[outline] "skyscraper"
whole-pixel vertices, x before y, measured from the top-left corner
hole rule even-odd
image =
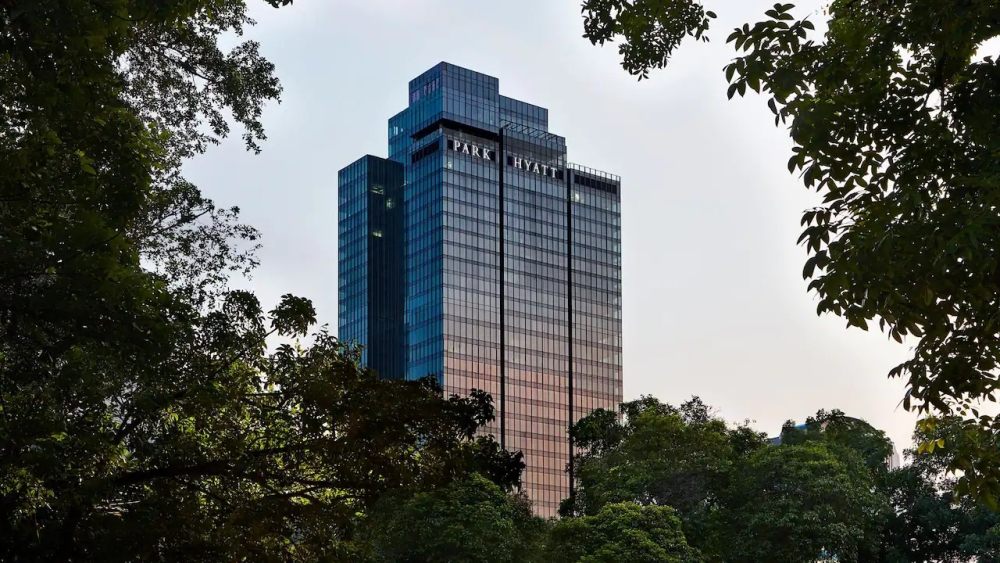
[[[409,82],[409,106],[389,120],[388,159],[367,155],[339,172],[339,338],[366,346],[362,361],[388,378],[438,377],[446,392],[462,394],[478,388],[493,394],[498,418],[486,431],[494,434],[507,449],[523,451],[527,465],[523,484],[539,515],[555,515],[561,500],[570,494],[571,453],[568,426],[597,407],[615,410],[622,397],[621,338],[620,179],[616,176],[567,162],[565,138],[549,132],[547,109],[501,95],[497,78],[442,62]]]

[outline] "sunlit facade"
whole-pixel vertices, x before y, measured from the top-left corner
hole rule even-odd
[[[414,379],[433,374],[449,393],[467,394],[471,389],[485,389],[494,397],[499,417],[489,429],[509,449],[523,451],[527,465],[523,484],[539,515],[555,515],[560,501],[570,494],[568,427],[595,408],[616,409],[622,395],[621,351],[620,180],[615,176],[566,162],[566,139],[549,132],[547,109],[500,95],[498,79],[443,62],[409,82],[409,106],[389,120],[389,159],[367,156],[339,172],[340,337],[366,346],[365,362],[386,377]]]

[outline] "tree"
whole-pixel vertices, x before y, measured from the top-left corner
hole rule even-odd
[[[580,420],[573,428],[574,439],[581,451],[576,460],[576,496],[564,505],[564,514],[596,514],[607,505],[624,502],[673,507],[684,524],[684,531],[692,545],[707,554],[713,553],[717,530],[712,524],[721,492],[725,490],[734,470],[751,452],[764,446],[764,436],[745,427],[730,428],[696,397],[677,408],[650,397],[644,397],[636,401],[624,403],[621,408],[625,416],[621,423],[613,413],[597,411]]]
[[[578,422],[573,429],[574,440],[581,451],[576,462],[576,477],[579,483],[575,509],[587,514],[594,514],[607,504],[623,502],[672,506],[684,514],[703,505],[724,478],[732,461],[733,452],[728,429],[724,421],[706,416],[707,409],[697,397],[678,409],[649,397],[644,397],[638,401],[623,403],[622,410],[626,415],[620,424],[613,413],[597,411]]]
[[[745,426],[730,427],[697,398],[676,407],[645,397],[622,405],[623,419],[599,410],[578,422],[572,433],[582,451],[577,457],[577,495],[566,503],[564,514],[594,515],[608,505],[625,502],[646,506],[669,506],[675,510],[688,543],[707,561],[800,561],[817,559],[824,555],[845,560],[896,561],[888,557],[892,542],[922,531],[897,518],[894,531],[885,523],[907,504],[893,487],[905,480],[885,464],[893,446],[882,432],[837,410],[820,411],[801,426],[788,422],[779,445],[768,445],[763,435]],[[942,497],[948,518],[961,523],[963,517]],[[942,540],[953,548],[956,541]],[[890,497],[901,502],[890,506]]]
[[[246,131],[245,142],[254,151],[265,136],[259,119],[264,105],[281,93],[272,67],[252,41],[221,51],[218,40],[251,24],[243,0],[86,0],[0,3],[0,311],[0,560],[313,560],[351,556],[358,519],[383,493],[401,487],[439,486],[477,470],[507,489],[517,483],[523,463],[489,438],[474,438],[475,430],[493,416],[491,399],[480,392],[467,398],[445,397],[431,382],[383,382],[357,365],[357,355],[322,330],[314,331],[315,315],[310,301],[288,295],[267,315],[252,293],[227,290],[227,275],[253,267],[257,232],[238,222],[238,209],[219,209],[180,175],[180,162],[228,134],[227,113]],[[309,345],[283,345],[269,353],[266,340],[273,335],[296,339],[312,334]]]
[[[493,416],[489,397],[477,392],[471,398],[443,397],[433,381],[390,382],[356,366],[357,359],[333,338],[320,332],[307,350],[282,345],[275,353],[226,362],[219,374],[209,371],[227,349],[192,350],[183,368],[205,379],[171,388],[171,397],[153,397],[129,414],[142,421],[117,445],[110,432],[119,431],[127,421],[109,420],[103,435],[84,435],[68,423],[63,432],[5,461],[5,470],[16,479],[5,481],[4,504],[8,515],[2,547],[9,558],[44,558],[70,550],[71,557],[104,560],[213,560],[235,558],[312,560],[324,557],[352,557],[357,516],[368,510],[383,494],[394,489],[438,486],[473,471],[482,471],[508,489],[516,484],[523,466],[518,455],[505,453],[491,438],[473,438],[477,428]],[[212,318],[223,330],[235,327],[234,319]],[[6,429],[21,439],[28,431],[10,424]],[[230,335],[207,331],[206,341]],[[263,333],[254,336],[263,346]]]
[[[883,432],[838,410],[820,410],[800,426],[789,420],[779,440],[766,447],[762,436],[746,427],[729,427],[697,398],[677,408],[647,396],[622,406],[623,420],[606,410],[593,413],[573,427],[574,437],[583,450],[577,457],[577,495],[565,504],[566,514],[595,514],[611,504],[623,502],[645,506],[673,506],[688,542],[707,561],[808,561],[822,558],[882,562],[991,560],[995,555],[999,515],[971,498],[959,498],[954,494],[955,478],[947,474],[952,448],[919,455],[913,449],[905,452],[912,463],[893,470],[886,462],[894,447]],[[915,443],[958,442],[966,422],[958,416],[932,425],[923,424],[914,436]]]
[[[967,536],[962,544],[963,551],[967,556],[967,558],[974,557],[976,561],[987,562],[993,563],[1000,560],[1000,524],[994,519],[994,525],[979,534],[971,535]]]
[[[402,491],[384,498],[370,516],[370,540],[375,561],[428,562],[453,561],[490,563],[532,561],[536,555],[546,525],[541,519],[533,516],[527,498],[509,494],[488,479],[473,474],[468,479],[454,482],[440,489],[419,491],[413,494]]]
[[[847,416],[841,410],[835,409],[831,411],[821,410],[814,415],[808,418],[803,426],[798,427],[791,420],[782,428],[781,443],[791,445],[817,440],[822,441],[834,447],[846,448],[855,452],[863,459],[866,466],[874,473],[882,473],[889,469],[888,462],[894,451],[894,446],[884,432],[873,427],[865,421]]]
[[[728,548],[727,561],[812,561],[824,556],[843,561],[867,560],[861,556],[871,553],[875,547],[874,522],[881,505],[869,473],[859,457],[852,452],[848,458],[834,454],[828,446],[820,442],[764,448],[753,453],[741,471],[735,472],[725,500],[726,507],[721,516],[726,523]]]
[[[882,506],[872,521],[877,528],[877,546],[868,556],[871,560],[889,563],[916,561],[960,562],[976,557],[989,561],[990,535],[1000,516],[970,498],[957,498],[954,492],[955,479],[946,473],[951,462],[947,459],[956,449],[936,450],[931,454],[919,454],[913,449],[904,452],[912,463],[893,470],[886,465],[886,457],[893,447],[883,433],[862,420],[850,417],[838,410],[828,411],[821,410],[803,425],[797,426],[790,422],[783,428],[781,445],[821,443],[837,456],[847,462],[859,455],[867,467],[876,493]],[[961,433],[964,422],[961,418],[955,417],[932,427],[925,424],[914,434],[916,444],[936,443],[940,439],[957,444],[956,435]]]
[[[694,563],[702,560],[697,551],[687,544],[680,521],[672,508],[661,506],[644,506],[633,503],[607,504],[593,515],[562,519],[554,524],[546,551],[546,560],[555,563],[614,563],[624,561],[640,563]]]
[[[981,448],[966,464],[950,468],[964,472],[958,487],[994,501],[1000,493],[1000,464],[992,463],[1000,438],[1000,418],[979,414],[977,403],[993,399],[1000,381],[1000,231],[997,227],[1000,192],[1000,61],[980,49],[1000,33],[1000,6],[993,0],[902,1],[833,0],[825,11],[827,32],[820,38],[812,21],[793,16],[793,4],[775,4],[760,22],[736,28],[728,38],[739,54],[725,69],[729,97],[752,90],[764,94],[777,124],[786,124],[794,144],[788,168],[822,196],[824,203],[803,213],[801,239],[810,254],[802,273],[819,297],[818,312],[844,316],[848,325],[866,329],[873,320],[894,340],[914,339],[914,356],[889,373],[907,378],[904,405],[930,417],[957,414],[975,423]],[[655,68],[662,68],[685,37],[705,39],[713,14],[697,0],[585,0],[583,4],[585,36],[597,44],[620,39],[624,69],[642,78]],[[974,462],[976,456],[990,457],[984,463]]]
[[[955,506],[951,491],[940,487],[915,464],[889,472],[884,477],[879,487],[886,495],[890,507],[881,536],[881,549],[883,560],[891,563],[915,561],[960,561],[964,559],[960,547],[965,518],[961,510]]]
[[[957,455],[955,447],[919,453],[914,448],[904,452],[912,463],[884,476],[880,488],[889,499],[891,509],[885,526],[883,551],[886,555],[885,561],[994,561],[1000,559],[1000,543],[996,542],[1000,514],[970,497],[958,497],[955,493],[955,478],[948,474],[947,468],[953,464],[951,457]],[[958,444],[967,422],[959,417],[949,417],[938,420],[934,425],[920,424],[914,434],[914,443],[927,444],[942,440]]]

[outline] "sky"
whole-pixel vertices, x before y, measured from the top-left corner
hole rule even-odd
[[[666,68],[639,82],[621,69],[616,46],[593,47],[582,35],[582,17],[578,0],[511,0],[491,4],[463,0],[301,0],[278,10],[251,0],[251,15],[259,22],[243,38],[258,41],[285,88],[280,104],[269,104],[262,118],[269,137],[260,156],[245,151],[238,130],[219,146],[186,164],[184,173],[220,206],[240,206],[243,220],[262,231],[261,265],[250,280],[234,280],[234,286],[252,287],[267,308],[287,292],[313,299],[321,324],[337,327],[337,171],[365,154],[386,156],[386,120],[407,105],[407,81],[442,60],[498,77],[502,94],[549,108],[550,130],[566,137],[570,161],[622,176],[624,399],[650,394],[675,405],[697,394],[723,417],[776,435],[786,419],[803,420],[820,409],[840,409],[886,431],[900,450],[909,446],[915,415],[902,410],[903,381],[886,378],[890,369],[907,358],[910,350],[879,333],[847,328],[842,318],[816,315],[817,297],[808,293],[800,272],[807,254],[797,243],[801,212],[820,200],[785,168],[791,145],[785,129],[775,127],[764,97],[728,100],[722,67],[734,56],[725,39],[732,27],[757,20],[773,2],[761,0],[705,2],[719,14],[707,43],[685,42]],[[794,13],[821,19],[820,0],[802,0]]]

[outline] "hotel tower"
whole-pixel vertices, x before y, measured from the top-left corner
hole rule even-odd
[[[523,451],[527,467],[522,483],[538,514],[551,517],[570,493],[572,444],[568,432],[570,425],[596,408],[617,410],[622,394],[620,177],[568,162],[566,139],[549,131],[547,109],[501,95],[497,78],[442,62],[409,82],[409,106],[388,120],[388,158],[367,155],[339,171],[339,338],[364,345],[362,362],[386,378],[414,379],[435,375],[447,393],[466,394],[472,389],[483,389],[493,395],[498,417],[487,429],[508,449]]]

